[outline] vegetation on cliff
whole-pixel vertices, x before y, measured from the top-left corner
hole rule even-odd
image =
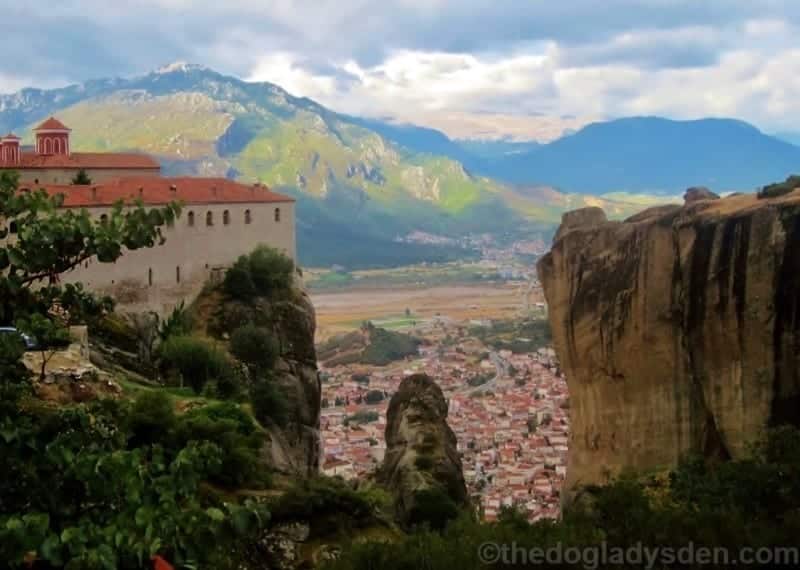
[[[180,564],[219,568],[231,567],[237,542],[259,527],[267,514],[256,504],[227,502],[207,484],[236,485],[255,477],[256,446],[252,437],[256,425],[235,406],[221,404],[175,416],[174,402],[165,395],[145,391],[136,402],[110,400],[52,408],[32,396],[33,380],[21,360],[25,348],[17,337],[0,336],[0,454],[3,458],[3,472],[0,478],[0,558],[11,567],[85,569],[146,567],[150,556],[159,553]],[[99,318],[106,303],[93,300],[78,287],[62,288],[55,285],[58,274],[91,257],[111,263],[126,249],[153,246],[159,239],[161,226],[172,221],[179,210],[174,204],[159,210],[146,210],[140,205],[116,205],[106,220],[93,220],[86,211],[57,210],[58,201],[41,192],[18,192],[15,176],[0,175],[0,217],[4,224],[2,237],[13,231],[15,236],[0,246],[2,318],[5,323],[37,323],[37,332],[49,335],[63,327],[64,321],[86,316]],[[70,316],[52,310],[55,305],[78,309]]]
[[[691,568],[728,568],[744,548],[760,549],[770,548],[773,556],[790,556],[782,564],[797,565],[797,553],[787,550],[796,545],[800,522],[800,434],[795,428],[780,428],[771,432],[770,437],[757,447],[751,459],[711,465],[702,458],[687,458],[667,476],[638,479],[624,477],[606,485],[591,487],[564,515],[562,520],[531,523],[513,509],[505,510],[496,523],[480,523],[465,514],[448,525],[442,533],[431,529],[419,529],[402,540],[389,543],[371,541],[355,543],[344,549],[342,557],[326,566],[326,570],[415,570],[421,568],[431,570],[509,568],[533,568],[539,566],[525,562],[521,553],[536,548],[543,552],[581,548],[586,557],[574,564],[554,560],[548,567],[581,568],[583,563],[603,568],[641,568],[644,562],[602,562],[598,554],[602,549],[671,548],[675,552],[692,544],[695,552],[704,547],[727,549],[728,561],[721,557],[708,564],[696,557],[680,566]],[[504,557],[498,550],[487,550],[486,543],[506,548]]]

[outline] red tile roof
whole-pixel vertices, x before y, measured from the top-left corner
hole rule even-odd
[[[247,185],[223,178],[204,178],[182,177],[171,178],[151,177],[131,177],[117,179],[104,184],[88,185],[52,185],[43,187],[51,195],[64,194],[64,207],[111,206],[120,199],[127,202],[140,199],[147,205],[162,205],[177,200],[186,204],[267,203],[294,202],[293,198],[272,191],[263,185]]]
[[[15,140],[21,140],[20,137],[16,136],[14,133],[10,132],[4,136],[0,138],[4,140],[10,140],[8,139]]]
[[[67,131],[71,130],[58,120],[51,116],[51,117],[46,120],[36,127],[33,131],[44,130],[63,130]]]
[[[149,155],[138,153],[93,153],[75,152],[68,155],[43,155],[32,152],[22,152],[19,164],[0,164],[0,169],[6,168],[19,169],[50,169],[54,168],[69,169],[160,169],[160,163]]]

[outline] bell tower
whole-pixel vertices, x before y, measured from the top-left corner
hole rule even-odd
[[[19,165],[21,156],[20,153],[20,138],[12,133],[10,133],[0,138],[0,164],[8,166]]]
[[[71,130],[52,116],[34,129],[36,141],[35,152],[40,155],[61,155],[70,156],[69,135]]]

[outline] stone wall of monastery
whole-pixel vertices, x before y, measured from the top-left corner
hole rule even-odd
[[[46,168],[48,169],[25,169],[19,170],[21,184],[60,185],[69,185],[71,181],[77,174],[78,170],[72,169]],[[85,170],[94,184],[101,184],[117,178],[126,177],[156,176],[160,175],[160,169],[126,169],[122,168],[114,169],[98,169],[90,168]]]
[[[89,289],[114,297],[123,310],[139,311],[150,310],[165,314],[183,299],[188,303],[198,294],[208,279],[222,279],[225,269],[241,255],[250,252],[259,244],[265,244],[282,251],[296,261],[295,222],[295,206],[293,202],[269,203],[189,205],[184,207],[181,216],[172,228],[164,228],[165,244],[152,248],[127,252],[115,263],[102,263],[92,260],[64,275],[63,282],[81,282]],[[89,208],[90,214],[99,217],[109,212],[110,208]],[[207,215],[211,213],[211,225],[207,225]],[[276,222],[276,209],[281,213]],[[250,223],[245,223],[248,210]],[[228,224],[224,213],[228,212]]]

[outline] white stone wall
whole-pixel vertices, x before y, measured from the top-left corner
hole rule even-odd
[[[44,169],[22,169],[17,171],[20,175],[20,184],[25,185],[32,185],[36,184],[45,185],[69,185],[79,171],[75,169],[51,168]],[[159,168],[148,169],[126,169],[122,168],[112,169],[106,169],[86,168],[87,173],[93,184],[99,184],[123,177],[160,176]]]
[[[270,203],[187,205],[173,227],[164,229],[165,243],[154,248],[128,251],[115,263],[101,263],[94,259],[62,276],[62,282],[82,282],[87,288],[114,297],[122,309],[135,310],[153,310],[164,315],[183,299],[188,303],[196,296],[209,278],[219,277],[240,255],[251,252],[258,244],[265,244],[282,251],[296,261],[295,222],[294,202]],[[91,215],[98,217],[109,212],[111,208],[90,208]],[[206,214],[212,213],[213,225],[206,225]],[[245,210],[250,210],[251,223],[245,224]],[[275,209],[280,209],[280,221],[275,221]],[[224,223],[224,211],[229,213],[229,224]],[[189,225],[190,213],[194,213],[194,225]]]

